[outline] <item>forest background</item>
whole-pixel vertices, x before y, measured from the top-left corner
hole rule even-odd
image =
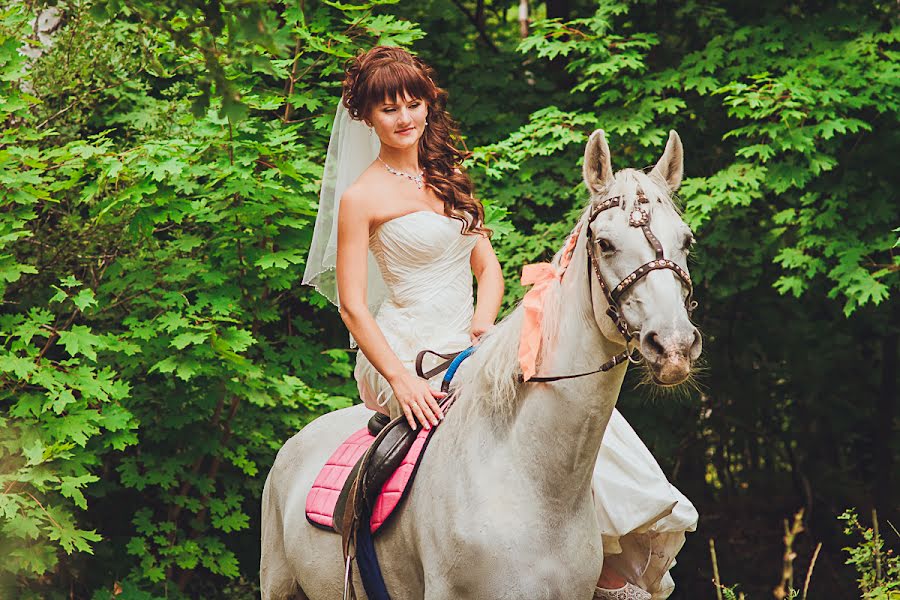
[[[720,578],[753,598],[767,598],[783,576],[783,521],[802,508],[805,531],[792,541],[797,588],[820,541],[810,598],[896,597],[900,568],[871,530],[871,510],[877,507],[886,546],[900,546],[898,510],[898,335],[900,331],[898,232],[898,41],[897,2],[558,0],[531,3],[531,26],[523,32],[516,0],[331,2],[72,0],[54,5],[23,1],[0,8],[0,559],[0,598],[250,598],[258,595],[259,499],[265,476],[281,443],[318,415],[356,401],[346,331],[333,307],[300,281],[314,220],[325,152],[346,58],[377,43],[406,45],[435,67],[471,156],[466,165],[485,204],[507,285],[504,312],[523,296],[517,277],[523,264],[545,260],[560,246],[586,199],[578,165],[587,134],[601,126],[610,138],[614,168],[652,166],[673,127],[684,140],[686,178],[678,196],[698,241],[691,259],[705,356],[698,387],[676,395],[655,393],[630,372],[619,405],[672,480],[697,506],[702,517],[675,566],[676,598],[716,598],[708,541],[715,538]],[[861,514],[861,527],[837,518],[851,506]]]

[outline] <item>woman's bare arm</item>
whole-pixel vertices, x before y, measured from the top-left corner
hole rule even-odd
[[[368,308],[366,295],[368,238],[372,216],[367,210],[366,203],[358,199],[356,190],[349,188],[342,197],[339,206],[336,264],[337,287],[340,300],[340,314],[351,334],[374,367],[387,379],[397,376],[405,370],[402,363],[390,347]]]
[[[437,416],[443,416],[434,398],[444,396],[441,392],[432,392],[424,380],[407,371],[403,364],[390,347],[383,333],[368,308],[366,295],[368,239],[373,215],[359,189],[350,187],[341,198],[338,219],[336,270],[341,317],[360,349],[391,386],[403,411],[413,428],[417,418],[427,429],[433,423],[437,424]]]
[[[480,335],[493,326],[502,301],[504,290],[504,282],[500,265],[489,239],[482,236],[477,242],[471,254],[470,263],[478,284],[476,306],[470,331],[473,344]]]

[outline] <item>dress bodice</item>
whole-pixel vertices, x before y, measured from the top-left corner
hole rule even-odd
[[[369,247],[378,265],[387,288],[387,297],[376,314],[376,320],[392,348],[402,360],[411,360],[419,350],[426,348],[437,350],[457,346],[461,349],[468,345],[468,331],[474,311],[473,284],[470,256],[477,239],[477,235],[462,235],[460,221],[428,210],[405,214],[381,224],[370,234]]]

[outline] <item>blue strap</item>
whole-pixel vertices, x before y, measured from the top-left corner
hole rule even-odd
[[[356,543],[356,559],[360,575],[367,597],[371,600],[390,600],[390,599],[375,550],[373,539],[371,534],[370,515],[369,511],[365,511],[359,522]]]
[[[445,392],[449,390],[449,385],[453,378],[458,368],[463,361],[475,351],[475,346],[470,346],[464,350],[452,361],[445,374],[441,386],[441,390]]]

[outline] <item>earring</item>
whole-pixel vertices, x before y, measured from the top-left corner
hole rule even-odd
[[[426,119],[424,122],[424,126],[427,126],[428,125],[428,121]]]

